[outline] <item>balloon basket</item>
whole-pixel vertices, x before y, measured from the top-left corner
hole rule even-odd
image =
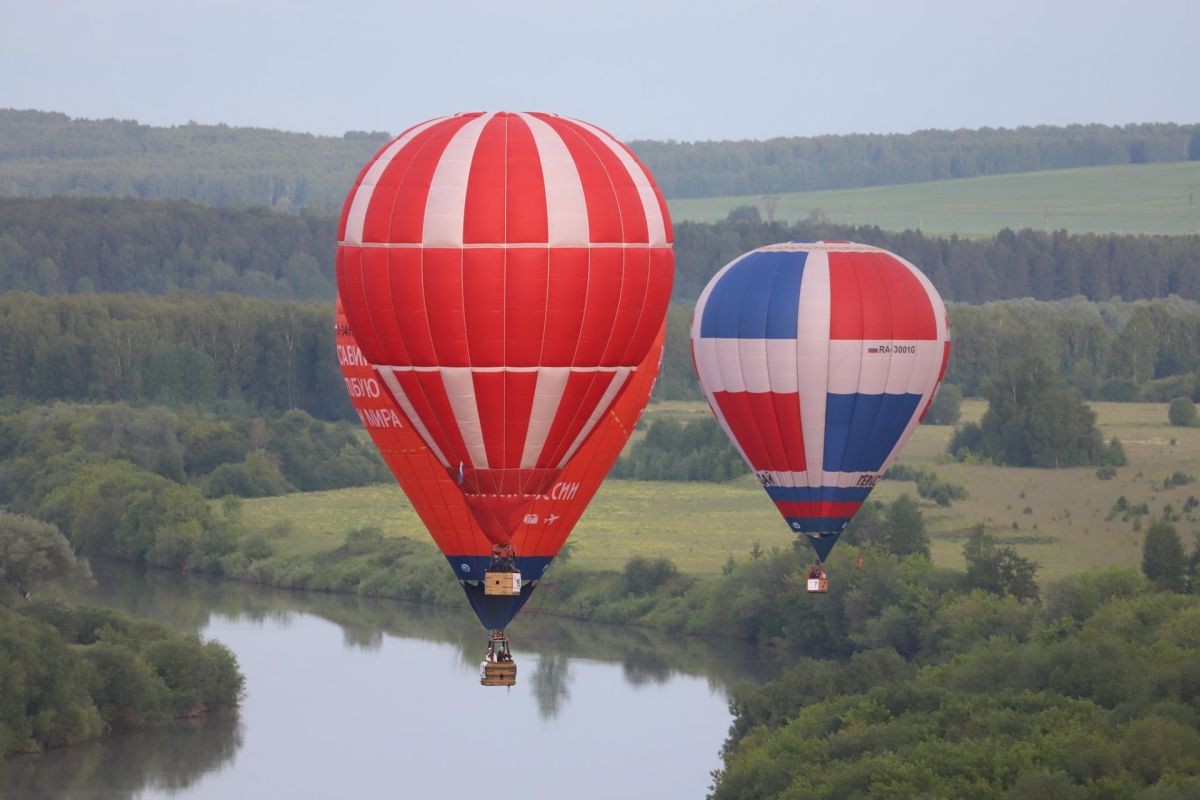
[[[490,596],[519,596],[521,592],[521,572],[497,571],[487,570],[484,574],[484,594]]]
[[[521,595],[521,574],[516,566],[515,553],[511,545],[498,545],[493,550],[492,561],[483,576],[484,594],[490,596],[505,596],[512,597]]]
[[[484,662],[481,666],[480,683],[484,686],[515,686],[517,667],[512,658],[508,640],[502,630],[493,630],[490,636]]]
[[[828,582],[826,573],[822,564],[818,563],[809,567],[807,578],[807,591],[810,593],[827,593],[828,589]]]
[[[486,664],[480,681],[482,686],[515,686],[517,668],[515,662],[502,663],[490,662]]]

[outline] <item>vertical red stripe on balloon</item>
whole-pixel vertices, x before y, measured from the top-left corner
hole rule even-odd
[[[622,242],[621,209],[610,177],[599,154],[583,136],[584,131],[579,127],[553,115],[537,114],[535,116],[548,124],[561,137],[573,159],[582,184],[588,215],[588,222],[591,242]],[[643,213],[639,206],[639,214]]]
[[[648,242],[649,238],[646,214],[639,191],[627,169],[616,152],[604,141],[582,126],[571,124],[572,128],[598,157],[605,170],[618,204],[621,224],[621,238],[610,241],[637,242]]]
[[[786,445],[784,458],[776,469],[782,471],[803,472],[807,470],[804,446],[803,430],[800,409],[800,401],[798,392],[786,393],[777,393],[773,392],[768,395],[773,400],[774,414],[780,442]]]
[[[847,253],[832,252],[828,254],[829,268],[830,300],[830,339],[860,340],[864,338],[864,326],[862,310],[862,302],[857,277]]]
[[[502,463],[506,469],[520,468],[538,376],[536,372],[505,372],[504,374],[505,412],[504,410],[505,448]]]
[[[506,335],[504,307],[505,287],[505,250],[490,248],[472,248],[462,250],[463,276],[461,287],[470,363],[474,367],[503,367]]]
[[[937,338],[936,321],[930,299],[924,287],[912,271],[890,254],[884,253],[868,253],[863,255],[871,259],[878,266],[878,273],[892,301],[894,328],[893,338],[899,340],[932,340]]]
[[[429,188],[428,184],[438,161],[449,140],[470,119],[464,116],[452,118],[432,126],[418,134],[397,152],[377,180],[364,219],[363,242],[420,243],[423,231],[424,210]]]
[[[587,248],[550,248],[549,253],[550,270],[547,303],[547,313],[541,366],[571,366],[583,321],[588,288],[589,252]]]
[[[546,324],[546,306],[549,266],[549,256],[546,248],[526,249],[513,248],[507,251],[504,300],[504,328],[506,332],[504,362],[506,366],[539,366],[542,355],[542,342]]]
[[[516,114],[510,114],[505,116],[508,122],[507,135],[507,171],[506,188],[507,224],[506,241],[510,243],[546,243],[549,237],[545,186],[539,153],[528,124]]]
[[[505,382],[503,372],[473,372],[472,376],[475,399],[489,470],[504,470],[508,465],[504,463],[505,445]]]
[[[341,246],[337,252],[337,278],[339,295],[342,300],[348,322],[352,329],[359,332],[357,338],[360,348],[372,359],[378,359],[385,351],[374,331],[371,321],[371,310],[364,289],[361,264],[362,248],[350,246]]]
[[[481,132],[477,142],[469,172],[464,209],[463,243],[500,243],[506,241],[505,228],[506,176],[506,116],[498,114],[488,121]]]
[[[367,297],[387,297],[389,293],[389,272],[387,251],[379,248],[363,248],[361,252],[361,266],[363,289]],[[379,342],[386,352],[393,353],[400,343],[400,333],[397,327],[394,315],[385,309],[373,304],[370,313],[373,331]]]
[[[419,372],[398,370],[394,374],[414,410],[436,445],[449,462],[455,465],[461,460],[467,467],[473,466],[455,420],[447,395],[440,371]]]
[[[647,285],[643,303],[644,312],[628,344],[626,353],[620,356],[621,363],[628,364],[640,353],[647,352],[661,324],[661,317],[650,310],[664,308],[669,303],[673,280],[674,268],[674,256],[671,250],[666,248],[651,248],[647,251],[649,269]],[[637,248],[628,248],[626,252],[635,253],[643,252]]]
[[[428,336],[435,350],[437,365],[444,367],[458,367],[471,366],[470,361],[464,313],[462,270],[463,249],[425,249],[422,268],[425,307],[429,324]]]
[[[393,365],[408,364],[427,366],[437,365],[437,361],[434,344],[429,335],[429,322],[425,306],[423,264],[424,251],[417,248],[387,248],[391,305],[403,345],[401,349],[390,352],[391,360],[383,362]]]
[[[856,278],[858,294],[861,299],[862,338],[889,340],[899,338],[894,331],[897,321],[893,315],[893,304],[888,292],[887,284],[882,273],[891,266],[885,257],[883,266],[874,257],[875,253],[847,253],[842,255],[850,264]]]
[[[576,372],[570,374],[557,412],[548,432],[545,444],[538,458],[537,467],[542,468],[556,467],[576,439],[593,410],[615,375],[610,372]]]
[[[728,392],[720,391],[713,394],[721,415],[748,459],[752,468],[757,471],[767,469],[770,460],[768,451],[758,427],[746,392]]]
[[[643,316],[650,275],[650,259],[647,249],[627,247],[621,250],[622,260],[621,300],[612,324],[612,333],[601,357],[600,363],[611,366],[631,364],[626,355],[630,350],[630,344]]]
[[[780,429],[773,395],[768,392],[746,392],[745,395],[752,421],[760,433],[766,459],[763,464],[763,469],[782,471],[786,471],[788,467],[788,460],[783,438]]]
[[[615,366],[601,361],[614,330],[614,322],[618,307],[625,304],[626,300],[622,294],[623,260],[624,254],[621,248],[598,248],[591,251],[588,272],[585,311],[574,358],[574,364]],[[639,307],[642,301],[638,298]]]

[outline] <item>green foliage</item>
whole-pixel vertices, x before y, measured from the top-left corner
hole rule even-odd
[[[950,505],[952,501],[965,499],[970,495],[964,486],[940,480],[933,471],[922,468],[915,468],[902,464],[896,464],[890,468],[884,477],[891,480],[915,481],[919,496],[932,500],[940,506],[946,507]]]
[[[67,540],[56,527],[25,516],[10,514],[0,511],[0,604],[10,597],[25,599],[47,586],[70,581],[88,580],[89,572],[85,564],[78,562]]]
[[[707,417],[701,420],[685,423],[670,419],[655,420],[650,426],[644,439],[635,443],[627,455],[618,460],[611,473],[613,477],[641,480],[710,481],[722,482],[745,474],[748,468],[716,420]]]
[[[1200,426],[1200,417],[1198,417],[1195,403],[1189,397],[1177,397],[1170,402],[1168,409],[1168,418],[1171,425],[1181,427],[1195,427]]]
[[[908,494],[902,494],[887,508],[884,527],[879,543],[890,552],[900,556],[913,555],[929,556],[929,543],[923,516],[916,502]]]
[[[998,538],[986,532],[981,522],[970,531],[963,549],[963,555],[967,565],[967,583],[970,587],[1001,596],[1011,596],[1020,600],[1036,600],[1040,594],[1035,578],[1037,567],[1035,563],[1018,555],[1012,546],[1002,544]]]
[[[336,361],[330,304],[283,304],[226,295],[209,298],[178,296],[170,301],[137,295],[100,295],[42,298],[16,293],[0,294],[0,337],[11,357],[0,360],[0,395],[35,400],[111,401],[116,400],[168,402],[180,408],[282,411],[299,408],[320,418],[355,418]]]
[[[961,388],[955,384],[943,384],[939,390],[925,418],[924,422],[928,424],[941,425],[951,425],[957,422],[961,415],[961,405],[963,397]]]
[[[736,688],[730,701],[735,720],[724,750],[724,768],[715,774],[714,798],[853,797],[986,797],[991,798],[1186,797],[1200,782],[1200,719],[1194,708],[1196,679],[1200,679],[1200,598],[1148,594],[1145,582],[1126,570],[1082,576],[1050,591],[1048,605],[976,592],[965,596],[953,591],[940,594],[916,665],[904,662],[859,684],[839,679],[851,668],[807,658],[775,682]]]
[[[1115,441],[1106,447],[1095,424],[1095,413],[1084,403],[1077,390],[1056,387],[1053,372],[1040,356],[1032,355],[1019,362],[1008,362],[984,385],[984,393],[989,402],[988,410],[978,426],[970,424],[956,431],[949,447],[950,452],[960,459],[973,452],[1005,465],[1053,468],[1086,464],[1124,464],[1125,457],[1119,442]]]
[[[26,604],[16,609],[0,606],[0,756],[74,743],[116,728],[141,728],[174,718],[237,705],[244,683],[233,656],[223,645],[177,634],[155,622],[135,621],[107,610],[85,607],[75,608],[54,604]]]
[[[1174,526],[1164,519],[1152,521],[1144,538],[1142,548],[1142,570],[1146,577],[1160,588],[1171,591],[1180,592],[1187,588],[1186,579],[1188,565],[1182,542]]]

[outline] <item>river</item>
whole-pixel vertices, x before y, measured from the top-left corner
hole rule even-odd
[[[93,565],[98,584],[81,599],[159,621],[224,642],[236,655],[246,679],[246,694],[240,709],[146,733],[112,735],[96,742],[0,762],[0,798],[256,798],[570,798],[704,798],[730,723],[726,688],[740,680],[758,681],[776,673],[779,665],[771,656],[734,641],[677,636],[624,627],[579,623],[536,613],[537,597],[509,630],[519,671],[515,688],[482,688],[477,681],[485,633],[467,609],[444,609],[330,594],[283,591],[102,563]]]

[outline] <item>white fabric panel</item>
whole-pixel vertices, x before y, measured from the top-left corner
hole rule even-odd
[[[747,392],[758,393],[765,393],[771,390],[768,368],[768,360],[766,344],[768,340],[762,339],[736,339],[731,341],[736,345],[738,363],[743,383]]]
[[[797,341],[789,339],[765,339],[767,358],[767,364],[770,380],[770,391],[781,393],[793,393],[799,391],[799,378],[797,370]]]
[[[706,338],[692,338],[693,355],[700,383],[705,392],[715,392],[726,390],[717,365],[716,339]]]
[[[473,378],[469,367],[446,367],[440,369],[442,379],[458,428],[474,467],[485,470],[489,467],[475,393]]]
[[[565,467],[608,409],[616,395],[624,386],[633,371],[633,367],[620,367],[615,370],[615,374],[594,410],[581,430],[579,434],[558,465],[560,468]]]
[[[661,208],[653,187],[648,176],[644,170],[623,146],[617,142],[606,132],[580,120],[571,120],[595,135],[618,157],[638,191],[647,223],[648,241],[651,246],[666,246],[666,230]]]
[[[740,363],[740,354],[739,339],[715,339],[716,359],[716,365],[724,391],[733,392],[741,392],[746,390]]]
[[[473,119],[456,132],[443,152],[432,177],[425,209],[422,241],[426,247],[455,247],[462,246],[467,186],[475,150],[484,126],[496,115],[489,113]]]
[[[438,118],[418,125],[390,143],[368,169],[356,190],[348,214],[343,244],[358,245],[362,244],[363,231],[367,210],[370,204],[377,182],[396,155],[415,137],[428,128],[447,118]]]
[[[538,374],[527,434],[521,460],[521,468],[535,468],[542,451],[548,433],[558,409],[571,371],[569,367],[543,367],[538,370]]]
[[[829,340],[827,347],[829,358],[827,392],[837,394],[851,394],[863,390],[859,388],[863,377],[863,353],[868,343],[861,340]],[[877,365],[886,369],[887,355],[877,355],[872,357]],[[881,390],[886,374],[877,381],[876,394]]]
[[[801,419],[805,448],[805,462],[808,468],[808,485],[821,485],[824,477],[823,467],[824,436],[826,411],[827,377],[830,361],[830,284],[828,254],[817,249],[808,253],[800,289],[797,328],[797,373],[799,377],[799,391]]]
[[[444,466],[450,467],[448,460],[435,443],[428,429],[416,412],[414,407],[402,388],[395,375],[395,369],[388,367],[377,367],[376,370],[394,399],[425,443]]]
[[[546,194],[548,217],[548,245],[553,246],[585,246],[589,243],[590,231],[585,198],[581,179],[574,161],[561,137],[546,123],[528,114],[522,113],[518,115],[529,125],[539,155]]]

